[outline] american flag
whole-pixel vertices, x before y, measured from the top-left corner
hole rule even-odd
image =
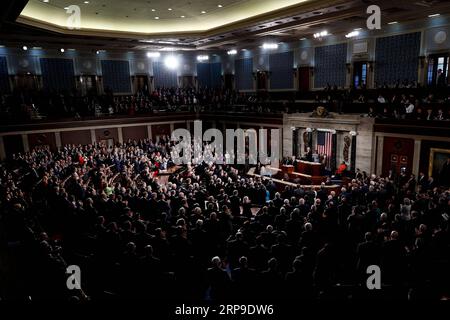
[[[317,134],[317,151],[319,155],[319,156],[324,154],[326,155],[326,159],[325,168],[330,169],[331,160],[332,152],[332,133],[324,131],[318,131]]]

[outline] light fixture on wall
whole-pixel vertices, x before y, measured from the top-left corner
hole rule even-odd
[[[327,30],[324,30],[320,32],[314,34],[313,36],[315,39],[319,39],[319,40],[323,38],[324,37],[328,36],[329,34]]]
[[[161,53],[160,55],[160,52],[147,52],[147,54],[146,54],[148,58],[155,58],[160,57]]]
[[[263,49],[268,50],[273,50],[278,48],[278,44],[274,43],[264,43],[262,46]]]
[[[209,60],[209,56],[207,55],[201,55],[197,56],[197,61],[198,61],[200,62]]]
[[[359,36],[360,32],[356,30],[353,31],[345,35],[346,38],[350,38]]]

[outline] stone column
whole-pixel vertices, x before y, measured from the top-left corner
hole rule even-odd
[[[332,133],[332,151],[330,165],[332,173],[333,172],[336,170],[337,166],[337,133],[335,129]]]
[[[414,143],[414,147],[413,164],[412,172],[417,178],[419,174],[419,166],[421,150],[421,140],[415,139]]]
[[[3,160],[6,158],[6,154],[4,146],[3,136],[0,136],[0,159]]]
[[[383,156],[384,140],[384,136],[378,136],[377,140],[376,153],[376,162],[377,164],[375,170],[377,171],[375,172],[377,175],[381,175],[382,174]]]
[[[123,136],[122,127],[118,127],[117,129],[118,133],[118,142],[121,144],[123,144],[124,140],[123,142]]]
[[[95,131],[96,130],[92,129],[90,131],[91,136],[91,140],[92,144],[95,144],[96,142],[96,136]]]
[[[57,149],[61,148],[62,147],[61,134],[60,132],[55,132],[55,140]]]
[[[356,169],[356,152],[357,140],[356,138],[357,134],[355,131],[351,131],[350,133],[352,137],[351,140],[351,151],[350,166],[350,170],[355,171]]]
[[[280,155],[283,157],[288,157],[292,156],[293,144],[292,126],[288,123],[283,126],[282,131],[282,144],[280,144],[280,148],[282,145],[282,152]],[[280,135],[280,140],[281,138],[281,133]]]
[[[30,151],[28,138],[27,134],[23,134],[21,135],[23,144],[24,152],[28,152]]]
[[[152,140],[153,139],[152,134],[152,125],[147,125],[147,131],[148,139]]]

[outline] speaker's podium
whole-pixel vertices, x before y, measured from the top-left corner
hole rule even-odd
[[[306,184],[319,185],[327,179],[323,174],[324,165],[320,163],[310,162],[302,160],[298,160],[294,162],[294,165],[281,165],[281,171],[285,177],[287,176],[292,179],[299,179],[301,183]]]
[[[296,163],[297,168],[296,169],[297,172],[313,176],[322,176],[323,170],[324,165],[321,163],[311,162],[302,160],[298,160]]]
[[[295,167],[292,165],[282,165],[281,169],[283,173],[292,174],[294,171]]]
[[[310,176],[311,183],[314,185],[319,185],[327,179],[323,175],[324,169],[324,165],[321,163],[311,162],[302,160],[298,160],[296,163],[296,171],[302,174]]]

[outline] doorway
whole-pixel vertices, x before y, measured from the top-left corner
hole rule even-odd
[[[429,56],[428,60],[428,64],[427,81],[428,85],[433,87],[446,86],[448,77],[449,54],[435,54]]]
[[[80,87],[82,95],[96,95],[97,93],[97,89],[96,76],[94,75],[82,75],[84,76],[80,76],[79,80],[80,84]]]
[[[14,79],[14,88],[19,91],[22,92],[33,92],[38,90],[38,81],[37,76],[28,73],[26,74],[20,74],[15,76]]]
[[[267,71],[258,71],[256,72],[257,86],[257,90],[260,91],[266,91],[268,87],[268,78]]]
[[[224,84],[225,90],[231,91],[232,89],[233,91],[233,75],[231,74],[225,74],[224,77]]]
[[[147,95],[149,94],[149,83],[148,76],[146,75],[136,75],[133,82],[135,93],[137,93],[148,96]]]
[[[366,85],[367,81],[367,62],[363,62],[359,61],[358,62],[354,62],[353,73],[353,84],[355,88],[362,87]]]
[[[193,88],[195,87],[195,83],[194,78],[193,76],[182,76],[180,77],[181,83],[181,88]]]
[[[300,92],[308,92],[310,88],[310,67],[308,66],[304,67],[299,67],[298,70],[298,74],[299,80],[298,84],[299,86],[298,88]]]

